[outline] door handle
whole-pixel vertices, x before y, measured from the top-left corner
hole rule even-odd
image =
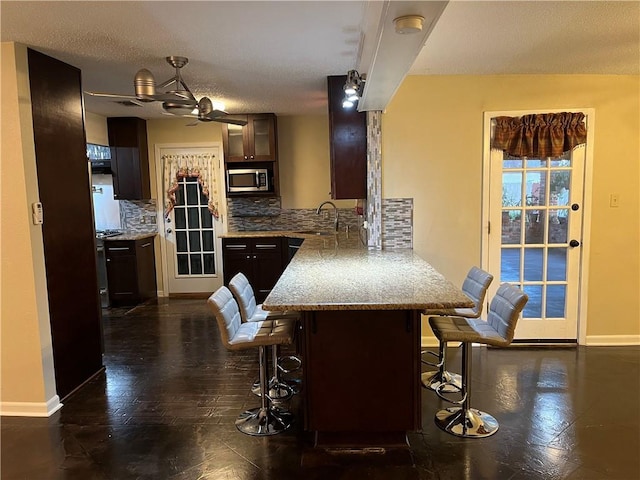
[[[569,243],[569,245],[573,248],[580,246],[580,242],[574,239],[572,239]]]

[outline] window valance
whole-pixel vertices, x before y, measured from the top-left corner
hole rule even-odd
[[[202,192],[208,199],[208,208],[212,215],[217,219],[219,218],[219,206],[218,201],[219,195],[214,160],[216,155],[210,154],[171,154],[161,156],[164,167],[164,182],[166,195],[165,202],[165,215],[168,215],[173,208],[176,202],[176,197],[175,193],[178,188],[178,179],[185,177],[197,177],[201,186]]]
[[[561,112],[563,113],[534,114],[517,117],[510,117],[504,116],[495,118],[495,128],[490,147],[502,150],[510,155],[517,157],[543,158],[550,157],[558,157],[577,146],[586,142],[586,127],[584,121],[585,114],[581,113]]]

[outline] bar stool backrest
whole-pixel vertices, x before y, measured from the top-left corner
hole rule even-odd
[[[243,273],[239,272],[229,281],[229,287],[236,297],[240,310],[242,322],[247,322],[254,314],[257,305],[254,291],[248,279]]]
[[[528,296],[520,289],[510,284],[504,283],[499,287],[497,292],[490,303],[487,321],[498,333],[502,338],[504,343],[500,343],[499,346],[506,346],[510,344],[513,339],[517,322],[519,318],[520,314],[528,300]]]
[[[493,275],[477,267],[473,266],[469,271],[463,283],[462,290],[474,303],[474,307],[465,310],[465,317],[472,318],[476,318],[480,317],[488,288],[494,278]]]
[[[228,287],[222,286],[211,295],[207,302],[213,311],[217,321],[223,343],[228,349],[231,345],[230,342],[236,335],[241,325],[241,318],[237,303]]]

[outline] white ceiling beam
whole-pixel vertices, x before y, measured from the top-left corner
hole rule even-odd
[[[358,102],[358,111],[384,110],[409,71],[449,1],[400,1],[386,0],[382,2],[369,2],[365,16],[363,28],[364,40],[358,65],[359,72],[367,75],[362,98]],[[396,33],[394,22],[396,18],[409,15],[418,15],[424,17],[423,29],[417,33],[403,34]]]

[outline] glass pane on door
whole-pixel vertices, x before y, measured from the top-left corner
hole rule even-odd
[[[508,282],[520,286],[529,296],[529,301],[523,312],[523,320],[543,322],[548,319],[565,318],[567,299],[568,238],[568,220],[570,216],[569,193],[571,174],[571,162],[569,153],[558,159],[503,158],[501,175],[502,181],[500,271],[500,282]]]
[[[182,177],[178,182],[178,190],[176,194],[177,202],[174,207],[173,212],[175,229],[176,247],[175,270],[177,277],[187,277],[216,275],[214,222],[207,206],[207,199],[202,193],[202,189],[197,177]]]

